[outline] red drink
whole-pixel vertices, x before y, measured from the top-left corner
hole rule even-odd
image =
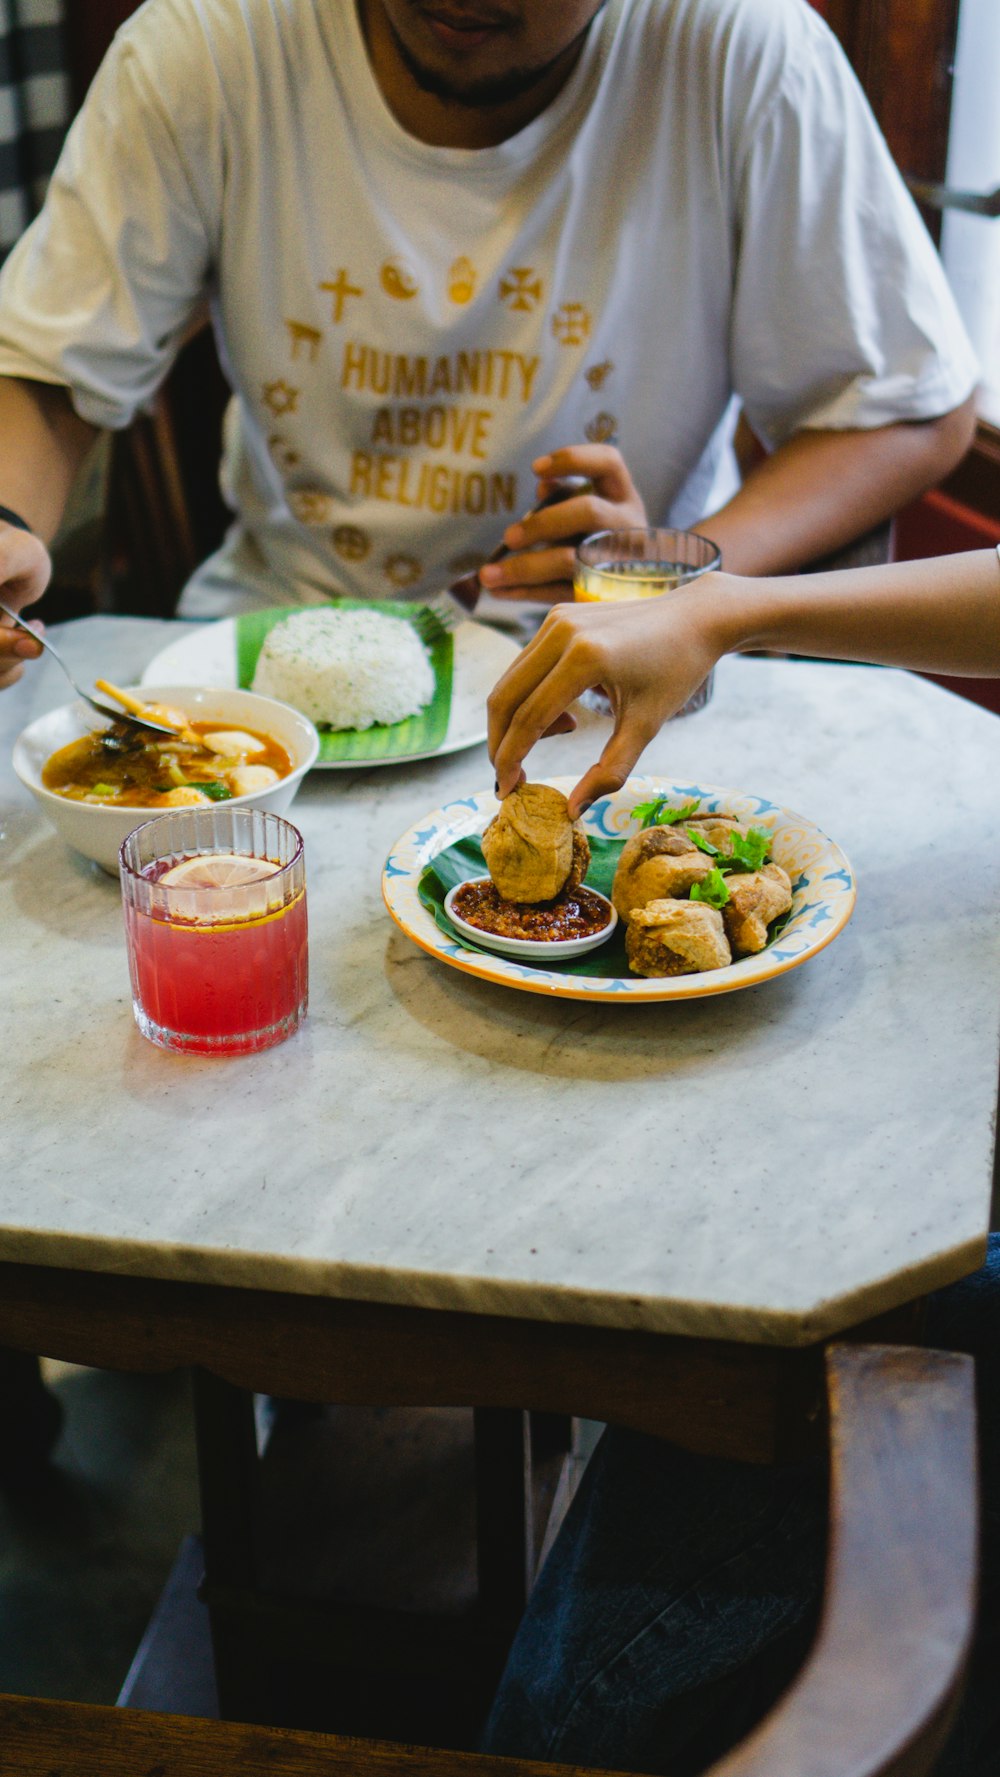
[[[136,830],[122,847],[123,903],[134,1012],[140,1031],[158,1045],[190,1053],[231,1054],[260,1050],[281,1041],[297,1028],[307,1006],[307,922],[302,842],[296,830],[277,816],[223,808],[161,817]]]
[[[307,997],[307,921],[304,889],[289,905],[277,911],[233,923],[200,924],[166,920],[128,906],[125,911],[134,998],[148,1020],[160,1029],[184,1035],[176,1045],[194,1053],[236,1053],[261,1049],[279,1041],[295,1027],[305,1010]]]

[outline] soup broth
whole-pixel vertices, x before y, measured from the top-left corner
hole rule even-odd
[[[194,805],[224,800],[259,789],[290,774],[294,764],[285,748],[271,736],[216,720],[186,722],[188,731],[205,739],[208,750],[181,737],[167,739],[142,734],[123,723],[72,742],[55,752],[43,767],[42,782],[48,790],[67,798],[97,805],[149,808]]]

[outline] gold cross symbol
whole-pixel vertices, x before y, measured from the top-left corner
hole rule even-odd
[[[499,284],[499,296],[508,308],[515,311],[529,312],[537,306],[542,294],[542,281],[534,275],[532,268],[512,268],[509,276],[501,278]]]
[[[591,318],[583,304],[573,301],[568,301],[561,304],[553,316],[551,324],[553,333],[562,344],[569,346],[578,346],[583,344],[589,335],[591,326]]]
[[[332,294],[334,299],[332,319],[336,323],[342,319],[344,301],[349,296],[363,296],[363,289],[351,285],[345,268],[339,268],[335,280],[320,283],[319,288]]]

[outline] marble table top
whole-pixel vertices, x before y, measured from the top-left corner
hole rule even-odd
[[[710,707],[663,730],[639,769],[760,793],[809,817],[844,848],[859,878],[857,912],[838,940],[801,968],[746,993],[644,1006],[553,1001],[461,975],[428,957],[392,926],[380,899],[380,867],[398,836],[423,814],[491,782],[485,746],[408,767],[311,774],[290,812],[306,837],[311,946],[311,1012],[297,1036],[261,1056],[207,1060],[166,1054],[143,1040],[132,1021],[117,885],[63,846],[5,762],[0,769],[0,929],[2,935],[3,1167],[0,1173],[0,1258],[72,1268],[794,1345],[814,1340],[975,1268],[983,1254],[990,1199],[1000,1006],[1000,722],[964,700],[907,674],[833,664],[733,658],[720,664]],[[75,674],[133,680],[179,626],[137,618],[86,618],[57,635]],[[67,697],[58,668],[44,661],[0,699],[1,756],[24,723]],[[587,716],[577,734],[540,743],[530,762],[533,777],[578,772],[598,751],[605,723]]]

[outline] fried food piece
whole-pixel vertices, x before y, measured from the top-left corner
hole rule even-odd
[[[626,952],[632,972],[648,977],[673,977],[726,967],[732,960],[721,913],[704,903],[664,898],[632,910],[626,932]]]
[[[727,877],[730,899],[723,911],[723,922],[734,955],[740,956],[758,953],[766,946],[771,922],[790,909],[792,902],[791,881],[787,873],[776,863],[767,863],[760,871]]]
[[[535,903],[554,899],[571,880],[574,885],[580,881],[590,862],[590,849],[584,833],[570,821],[566,796],[549,785],[525,783],[508,795],[483,834],[482,849],[490,875],[501,896],[510,902]]]
[[[565,889],[570,890],[582,885],[590,864],[591,854],[589,842],[585,833],[581,827],[575,824],[573,828],[572,853],[572,861]]]
[[[727,856],[732,850],[732,837],[735,832],[745,838],[750,829],[749,823],[739,820],[735,817],[714,813],[696,814],[682,823],[682,829],[692,828],[700,837],[706,840]]]
[[[714,859],[699,851],[683,832],[672,826],[655,826],[632,835],[623,848],[615,873],[611,898],[620,918],[627,921],[633,909],[658,899],[687,897],[694,882],[699,882],[713,869]]]

